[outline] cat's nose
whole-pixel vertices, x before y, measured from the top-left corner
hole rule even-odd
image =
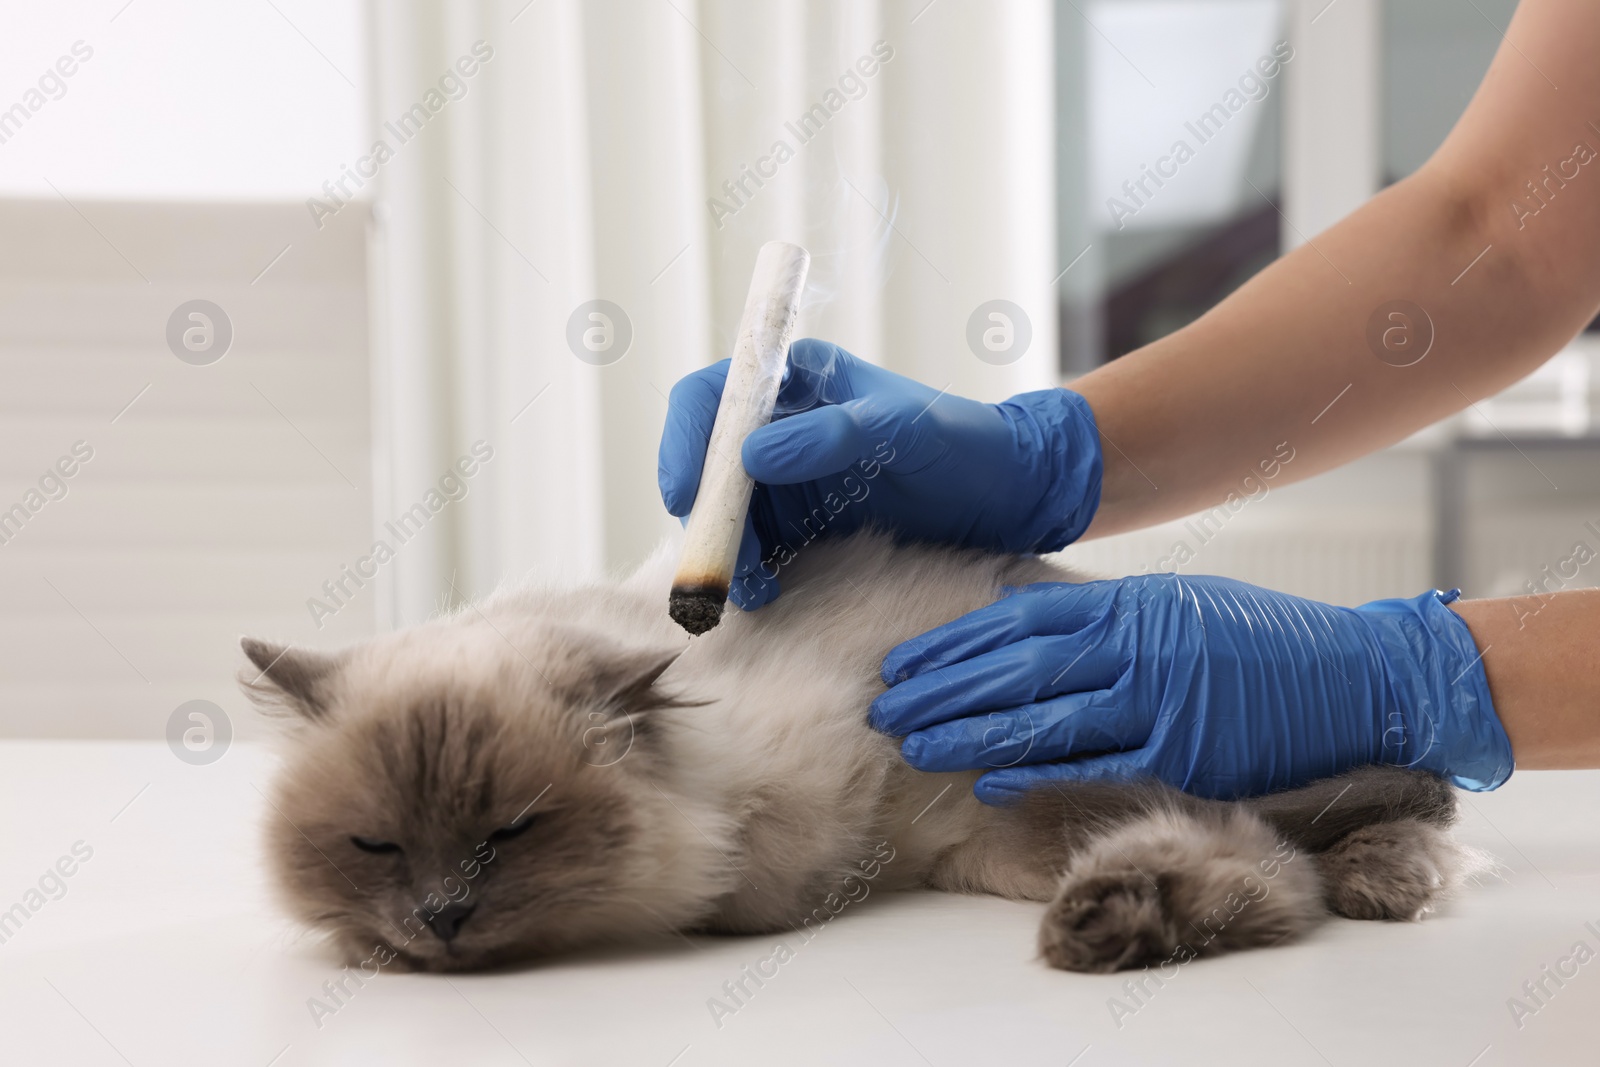
[[[456,937],[461,926],[473,912],[477,906],[451,902],[429,919],[429,925],[433,933],[442,940],[449,942]]]

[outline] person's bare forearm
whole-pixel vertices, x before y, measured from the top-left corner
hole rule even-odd
[[[1486,257],[1453,289],[1450,282],[1491,240],[1487,218],[1474,219],[1469,206],[1447,198],[1429,178],[1420,175],[1383,193],[1342,223],[1278,261],[1193,325],[1097,371],[1072,385],[1088,399],[1102,434],[1106,462],[1101,506],[1088,536],[1116,533],[1194,512],[1219,501],[1266,464],[1290,454],[1293,462],[1272,467],[1275,485],[1312,476],[1395,441],[1516,380],[1556,350],[1577,329],[1567,322],[1506,312],[1527,305],[1531,293],[1509,256]],[[1369,349],[1364,335],[1367,321],[1380,304],[1406,298],[1426,309],[1436,334],[1431,350],[1417,365],[1401,368],[1385,364]]]
[[[1454,608],[1467,623],[1481,652],[1495,710],[1509,738],[1518,769],[1567,769],[1600,767],[1600,589],[1515,598],[1458,602]]]
[[[1309,477],[1403,438],[1526,375],[1566,343],[1600,306],[1600,160],[1567,164],[1577,176],[1545,186],[1548,199],[1537,215],[1518,216],[1511,204],[1520,192],[1529,208],[1539,205],[1526,186],[1573,159],[1578,141],[1600,149],[1600,72],[1578,38],[1600,36],[1600,10],[1571,0],[1527,0],[1476,100],[1430,164],[1268,268],[1196,323],[1072,383],[1094,409],[1106,453],[1101,505],[1088,537],[1112,534],[1180,516],[1221,501],[1247,477],[1271,470],[1277,484]],[[1383,318],[1376,352],[1368,334],[1375,314],[1397,300],[1422,308],[1432,328],[1405,308],[1406,319]],[[1534,69],[1529,59],[1562,87],[1558,93]]]

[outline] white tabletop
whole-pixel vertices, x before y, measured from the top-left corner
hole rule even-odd
[[[380,975],[347,997],[337,1012],[315,1021],[307,1003],[340,968],[274,910],[257,854],[272,758],[241,743],[210,767],[186,766],[160,743],[12,742],[0,744],[0,909],[12,907],[61,857],[94,850],[55,891],[0,948],[0,1063],[137,1065],[472,1064],[637,1064],[655,1067],[748,1063],[915,1065],[1024,1064],[1408,1065],[1578,1064],[1600,1061],[1600,773],[1519,774],[1497,794],[1470,797],[1462,835],[1501,859],[1504,871],[1419,925],[1332,921],[1303,944],[1191,964],[1118,1024],[1109,1006],[1129,977],[1053,973],[1031,957],[1038,906],[927,893],[877,897],[844,913],[808,945],[795,938],[704,939],[481,976]],[[715,1021],[707,1002],[782,939],[796,952],[736,1013]],[[1584,941],[1597,955],[1552,990],[1538,1011],[1515,1021],[1507,1001]]]

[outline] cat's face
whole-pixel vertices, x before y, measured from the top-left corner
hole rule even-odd
[[[262,706],[292,713],[297,724],[269,812],[269,849],[279,885],[297,917],[330,935],[346,958],[369,975],[386,965],[428,970],[475,969],[640,933],[653,883],[661,878],[660,804],[645,737],[650,711],[674,703],[653,685],[677,653],[671,650],[627,654],[572,635],[518,640],[538,649],[532,659],[499,634],[457,621],[385,637],[334,657],[245,639],[244,649],[256,667],[240,673],[247,690]]]

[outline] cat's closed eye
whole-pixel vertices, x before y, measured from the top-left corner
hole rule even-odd
[[[491,842],[505,841],[516,837],[526,832],[538,817],[538,812],[528,815],[509,825],[498,829],[490,833],[487,840]]]
[[[400,845],[390,842],[371,839],[353,835],[349,840],[358,848],[369,853],[380,854],[397,853],[402,851]]]

